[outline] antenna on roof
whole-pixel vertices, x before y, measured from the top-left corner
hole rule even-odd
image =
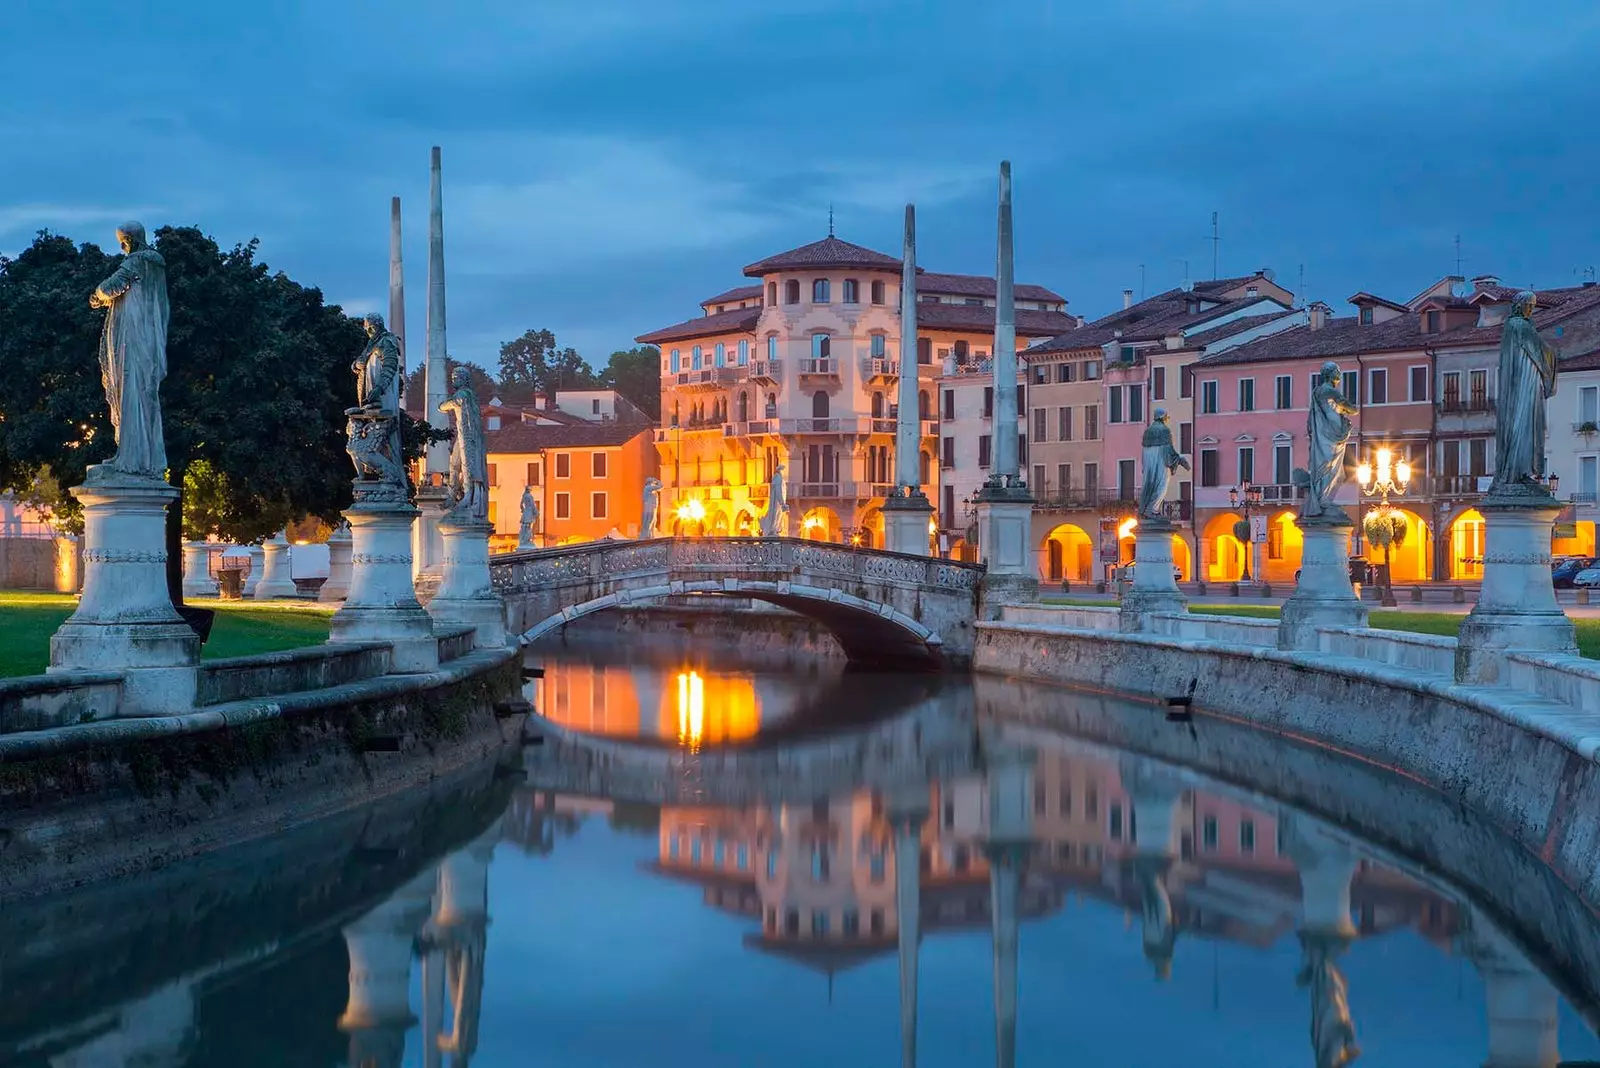
[[[1140,276],[1140,300],[1143,301],[1146,296],[1146,266],[1143,262],[1139,264]]]
[[[828,213],[828,234],[830,237],[834,236],[834,210],[833,203],[830,201]]]
[[[1463,261],[1461,247],[1461,236],[1458,232],[1455,236],[1454,242],[1455,248],[1455,276],[1462,276],[1463,270]]]
[[[1216,210],[1212,212],[1212,223],[1213,233],[1212,237],[1213,249],[1213,281],[1219,277],[1218,268],[1220,235],[1219,226],[1219,214]]]
[[[1303,307],[1305,303],[1305,268],[1303,262],[1299,266],[1296,298],[1295,307]]]
[[[1183,269],[1183,275],[1182,290],[1187,293],[1193,290],[1193,284],[1190,276],[1189,267],[1189,261],[1186,259],[1182,259]]]

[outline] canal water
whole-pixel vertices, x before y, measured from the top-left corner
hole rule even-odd
[[[1545,1065],[1600,1059],[1585,978],[1512,930],[1533,928],[1385,845],[1404,836],[1331,824],[1262,791],[1244,773],[1207,773],[1106,742],[1000,721],[1008,711],[1092,700],[1066,691],[947,677],[859,675],[832,664],[798,670],[663,649],[635,639],[535,652],[545,676],[529,686],[537,707],[560,726],[515,767],[480,767],[341,817],[140,879],[0,909],[0,1065],[340,1066],[897,1066],[913,1049],[916,1065],[1317,1066]],[[1099,715],[1151,718],[1151,709],[1094,698]],[[1257,752],[1239,762],[1268,767],[1274,742]]]

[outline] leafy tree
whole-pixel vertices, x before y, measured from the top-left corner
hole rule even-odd
[[[539,395],[562,389],[589,389],[598,386],[598,380],[592,369],[572,347],[559,348],[554,334],[548,330],[529,329],[520,336],[501,345],[498,365],[500,394],[507,404],[529,404]]]
[[[599,374],[599,384],[604,388],[612,389],[639,408],[653,420],[660,421],[660,350],[653,346],[639,346],[632,349],[613,351],[605,369]]]

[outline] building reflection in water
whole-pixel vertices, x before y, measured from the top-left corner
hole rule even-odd
[[[688,664],[666,674],[654,667],[555,660],[546,665],[544,678],[529,683],[528,698],[543,715],[562,726],[592,734],[628,738],[655,738],[675,742],[688,749],[748,740],[764,726],[787,718],[802,701],[805,690],[786,679],[750,673],[703,671]]]

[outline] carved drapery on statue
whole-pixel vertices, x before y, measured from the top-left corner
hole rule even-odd
[[[787,517],[788,507],[785,495],[785,465],[779,463],[775,468],[770,481],[767,507],[761,522],[761,534],[768,537],[781,536],[787,532]]]
[[[396,336],[385,330],[382,316],[373,313],[363,319],[370,340],[351,368],[357,378],[358,407],[347,409],[347,449],[356,473],[355,494],[358,500],[383,500],[404,501],[407,496],[407,480],[403,459],[399,407],[401,385],[399,344]]]
[[[108,461],[89,470],[90,482],[113,473],[164,479],[167,463],[158,390],[167,370],[166,344],[170,312],[164,260],[148,246],[143,225],[130,221],[119,228],[116,235],[126,256],[115,272],[90,295],[90,307],[107,309],[100,345],[100,368],[118,452]]]
[[[531,486],[525,486],[520,502],[519,530],[518,547],[526,547],[531,545],[532,534],[539,521],[539,505],[531,490]]]
[[[449,486],[452,502],[446,508],[453,520],[486,521],[488,512],[488,482],[486,452],[480,402],[470,385],[470,377],[466,369],[457,367],[451,374],[452,393],[439,406],[439,411],[450,416],[453,426],[449,467]]]
[[[659,496],[664,484],[654,477],[648,477],[644,483],[639,539],[647,539],[655,536],[658,512]]]
[[[1536,485],[1545,472],[1546,400],[1556,392],[1555,351],[1544,342],[1530,321],[1536,305],[1535,293],[1524,291],[1516,296],[1503,328],[1498,367],[1498,396],[1496,400],[1496,472],[1489,494],[1508,492],[1523,493]]]
[[[1138,507],[1139,517],[1162,518],[1162,507],[1169,488],[1172,474],[1179,466],[1187,469],[1191,466],[1174,447],[1167,413],[1161,408],[1153,412],[1153,421],[1144,431],[1141,444],[1143,471]]]
[[[1302,518],[1321,517],[1336,509],[1333,498],[1346,477],[1345,454],[1352,431],[1351,417],[1357,413],[1357,407],[1348,400],[1340,387],[1341,373],[1337,365],[1330,361],[1324,364],[1310,400],[1307,419],[1308,467],[1292,473],[1295,484],[1306,488],[1306,496],[1301,509]]]

